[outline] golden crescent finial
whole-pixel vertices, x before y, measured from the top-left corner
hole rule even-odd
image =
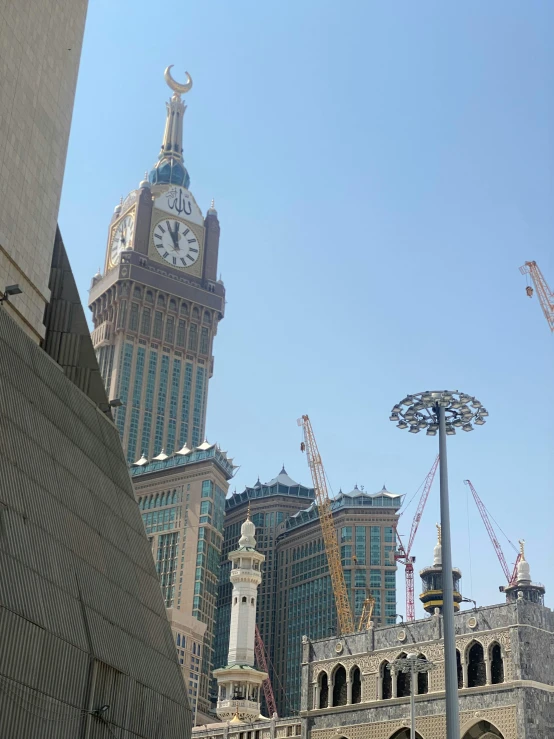
[[[519,540],[520,548],[521,559],[524,560],[525,560],[525,553],[524,549],[525,545],[525,540]]]
[[[438,537],[438,544],[440,544],[442,543],[442,539],[441,524],[439,524],[437,523],[436,525]]]
[[[172,76],[170,70],[175,65],[169,65],[164,72],[164,78],[167,84],[175,93],[180,94],[184,94],[188,92],[192,87],[193,83],[191,78],[188,72],[185,73],[187,77],[187,82],[183,84],[178,83]]]

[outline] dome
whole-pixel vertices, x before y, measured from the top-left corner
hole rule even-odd
[[[517,582],[524,581],[531,581],[530,569],[530,565],[526,560],[522,558],[518,564],[517,577]]]
[[[139,184],[139,188],[141,189],[146,188],[150,189],[150,182],[148,178],[148,172],[145,172],[144,177],[144,178]]]
[[[170,156],[169,157],[163,156],[150,171],[149,180],[152,185],[169,184],[179,185],[189,190],[190,181],[190,177],[184,165],[178,160]]]
[[[248,514],[248,517],[241,527],[241,536],[239,542],[239,548],[249,548],[254,549],[256,546],[255,532],[256,530],[254,523],[250,519],[250,514]]]
[[[120,211],[121,213],[122,205],[122,197],[120,203],[118,203],[114,209],[114,215],[119,215]]]

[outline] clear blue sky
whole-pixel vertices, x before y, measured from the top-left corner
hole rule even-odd
[[[554,56],[554,4],[502,1],[450,3],[288,1],[180,3],[165,7],[142,0],[93,0],[90,4],[60,216],[61,227],[84,302],[92,274],[103,263],[108,224],[119,197],[136,187],[159,153],[169,92],[161,75],[170,62],[178,79],[188,70],[194,79],[185,120],[185,154],[192,190],[204,212],[214,196],[221,223],[220,268],[227,290],[227,311],[215,343],[215,371],[209,395],[208,438],[225,447],[241,467],[230,489],[273,477],[284,462],[290,475],[306,484],[310,479],[295,419],[309,412],[333,489],[349,490],[357,483],[374,492],[383,486],[411,497],[436,456],[436,439],[399,431],[388,419],[391,406],[408,392],[456,387],[480,398],[490,412],[489,423],[470,434],[459,434],[448,443],[455,564],[463,569],[463,590],[482,605],[497,602],[503,575],[462,479],[469,477],[511,540],[525,537],[534,579],[545,583],[553,600],[553,392],[554,342],[536,299],[528,300],[518,266],[535,258],[554,287]],[[438,486],[434,487],[414,548],[418,566],[430,563],[438,513]],[[403,613],[403,572],[399,572],[399,612]],[[399,531],[409,533],[410,510]]]

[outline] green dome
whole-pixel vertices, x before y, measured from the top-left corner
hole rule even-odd
[[[187,170],[181,161],[171,156],[163,156],[156,164],[150,172],[149,176],[149,180],[152,185],[165,184],[174,184],[189,189],[190,181],[190,177]]]

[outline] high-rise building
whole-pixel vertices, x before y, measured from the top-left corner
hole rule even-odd
[[[160,455],[149,462],[143,460],[131,469],[135,492],[156,565],[165,604],[169,611],[174,637],[190,700],[199,723],[205,723],[210,709],[209,686],[214,660],[214,640],[218,583],[223,537],[225,502],[229,482],[235,470],[231,460],[216,445],[204,442],[193,451],[185,447],[173,455]]]
[[[0,5],[0,293],[9,285],[18,284],[23,293],[3,306],[23,329],[38,343],[44,336],[44,312],[50,296],[49,286],[50,271],[81,50],[88,0],[28,0]]]
[[[264,576],[259,590],[260,594],[257,603],[257,624],[268,655],[268,668],[271,680],[278,686],[278,678],[273,672],[277,601],[278,575],[275,565],[277,558],[276,549],[278,528],[282,522],[307,506],[315,497],[313,489],[303,486],[290,478],[283,467],[280,474],[264,485],[258,480],[254,486],[232,495],[225,502],[225,532],[223,544],[218,597],[214,664],[219,668],[226,664],[229,645],[229,626],[232,602],[231,563],[228,557],[231,552],[237,549],[243,521],[250,506],[252,520],[256,527],[257,548],[265,557]]]
[[[322,638],[336,632],[336,610],[314,491],[293,481],[284,470],[264,486],[258,481],[255,486],[227,499],[223,555],[237,546],[239,522],[249,503],[258,534],[259,548],[265,555],[264,579],[258,605],[258,624],[270,662],[268,666],[280,715],[290,715],[299,710],[301,651],[301,637]],[[334,522],[340,542],[344,573],[356,624],[361,614],[368,591],[375,599],[373,622],[384,625],[394,623],[396,611],[396,572],[394,532],[402,497],[384,489],[373,495],[355,488],[350,494],[339,493],[332,503]],[[218,599],[218,622],[216,626],[216,666],[222,666],[226,647],[225,626],[229,619],[230,599],[229,566],[223,560]]]
[[[126,464],[97,365],[84,314],[61,236],[55,228],[87,2],[75,0],[30,0],[0,6],[0,190],[0,460],[0,644],[0,736],[4,739],[68,739],[108,735],[180,739],[191,731],[191,715],[160,590]]]
[[[209,380],[213,372],[212,346],[218,323],[224,315],[225,293],[223,283],[216,278],[220,227],[213,201],[204,217],[189,188],[190,178],[183,160],[183,119],[186,108],[181,96],[190,90],[193,82],[188,75],[185,85],[174,82],[169,67],[164,74],[173,94],[167,105],[166,124],[159,158],[147,177],[116,208],[109,225],[104,270],[93,277],[89,300],[94,326],[92,337],[104,382],[110,398],[119,398],[123,404],[114,413],[128,462],[133,463],[143,455],[150,459],[163,451],[170,455],[185,444],[194,449],[205,439],[206,410]]]

